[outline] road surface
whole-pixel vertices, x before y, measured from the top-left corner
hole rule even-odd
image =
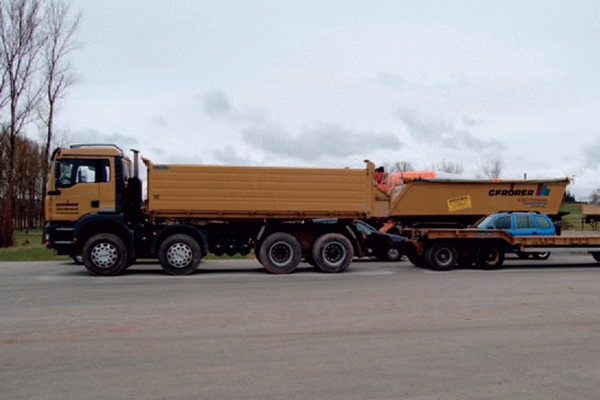
[[[308,267],[288,276],[268,275],[255,260],[227,261],[204,261],[196,274],[184,277],[166,276],[157,264],[138,264],[118,277],[92,277],[81,267],[68,262],[0,263],[0,398],[6,399],[435,399],[593,399],[600,397],[600,268],[589,255],[556,254],[546,262],[510,259],[500,271],[465,269],[448,272],[434,272],[412,266],[409,262],[389,263],[357,261],[343,274],[322,274]]]

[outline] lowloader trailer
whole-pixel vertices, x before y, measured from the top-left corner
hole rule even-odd
[[[142,158],[147,170],[146,191],[142,194],[142,181],[138,178],[139,156],[136,150],[132,161],[115,145],[77,145],[54,151],[51,162],[51,173],[45,203],[45,240],[48,247],[81,260],[90,273],[96,275],[116,275],[140,258],[158,258],[163,269],[171,275],[187,275],[196,270],[202,257],[208,254],[246,255],[253,251],[266,270],[272,273],[292,273],[303,259],[322,271],[334,273],[346,270],[355,256],[363,257],[363,238],[356,228],[356,220],[388,220],[404,214],[394,189],[388,193],[378,187],[374,178],[375,166],[368,160],[364,169],[339,169],[156,164]],[[444,213],[467,212],[469,207],[489,213],[508,207],[539,208],[548,213],[558,213],[557,201],[548,201],[552,196],[562,198],[568,179],[557,182],[548,181],[543,194],[535,192],[543,182],[498,182],[476,183],[487,193],[512,193],[513,203],[492,201],[469,194],[469,184],[449,193],[451,198],[443,197],[444,192],[427,192],[437,198],[428,200],[431,207],[441,206]],[[336,223],[317,223],[321,219],[335,219]]]
[[[449,271],[457,266],[466,267],[474,265],[483,269],[497,269],[502,267],[505,253],[516,251],[521,253],[564,252],[580,252],[589,253],[596,261],[600,262],[600,236],[514,236],[503,230],[485,229],[449,229],[434,228],[430,229],[407,229],[403,233],[406,237],[407,253],[409,260],[415,265],[439,271]]]

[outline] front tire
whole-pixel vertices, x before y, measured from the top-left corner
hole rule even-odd
[[[354,255],[354,249],[349,239],[342,235],[337,233],[329,233],[321,236],[316,240],[312,247],[312,256],[316,266],[320,271],[331,273],[337,273],[342,272],[347,269],[352,262]]]
[[[176,234],[167,238],[161,245],[159,249],[158,256],[162,268],[170,275],[188,275],[192,273],[197,269],[202,257],[201,249],[197,241],[188,235],[184,234]]]
[[[128,258],[126,246],[118,236],[111,234],[97,234],[89,239],[84,245],[82,253],[82,260],[86,268],[92,275],[105,276],[111,276],[116,275],[123,271],[126,267]]]

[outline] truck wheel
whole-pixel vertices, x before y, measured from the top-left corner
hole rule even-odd
[[[546,260],[550,257],[551,253],[552,252],[542,252],[538,253],[533,253],[533,258],[539,260]]]
[[[484,269],[488,269],[488,270],[501,268],[503,264],[504,258],[504,252],[497,248],[492,246],[488,246],[484,245],[477,250],[476,262],[477,266]]]
[[[342,272],[347,269],[352,262],[354,255],[354,250],[349,239],[342,235],[337,233],[329,233],[321,236],[316,240],[312,247],[312,256],[317,268],[324,272],[333,273],[337,273]]]
[[[438,243],[429,248],[426,253],[426,257],[428,265],[431,269],[438,271],[448,271],[453,269],[456,264],[458,259],[458,255],[455,247],[449,244],[445,243]]]
[[[128,260],[126,247],[122,240],[117,236],[112,234],[97,234],[89,239],[84,245],[82,253],[82,260],[87,270],[93,275],[106,276],[117,275],[125,269]]]
[[[299,264],[301,260],[301,246],[296,238],[289,234],[281,232],[277,232],[271,234],[265,238],[260,247],[258,256],[259,260],[266,270],[274,274],[287,274],[293,272]]]
[[[158,252],[158,258],[163,269],[170,275],[189,275],[197,269],[201,259],[202,255],[200,247],[196,240],[185,234],[176,234],[167,238],[161,245]]]

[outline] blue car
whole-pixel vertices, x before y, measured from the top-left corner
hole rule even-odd
[[[474,227],[480,229],[498,229],[505,230],[514,236],[524,236],[539,235],[550,236],[556,234],[556,229],[550,218],[546,215],[533,212],[517,212],[505,213],[499,213],[491,214],[478,222]],[[531,254],[537,259],[546,259],[550,256],[550,252],[537,253],[521,253],[517,251],[518,256],[525,259]]]

